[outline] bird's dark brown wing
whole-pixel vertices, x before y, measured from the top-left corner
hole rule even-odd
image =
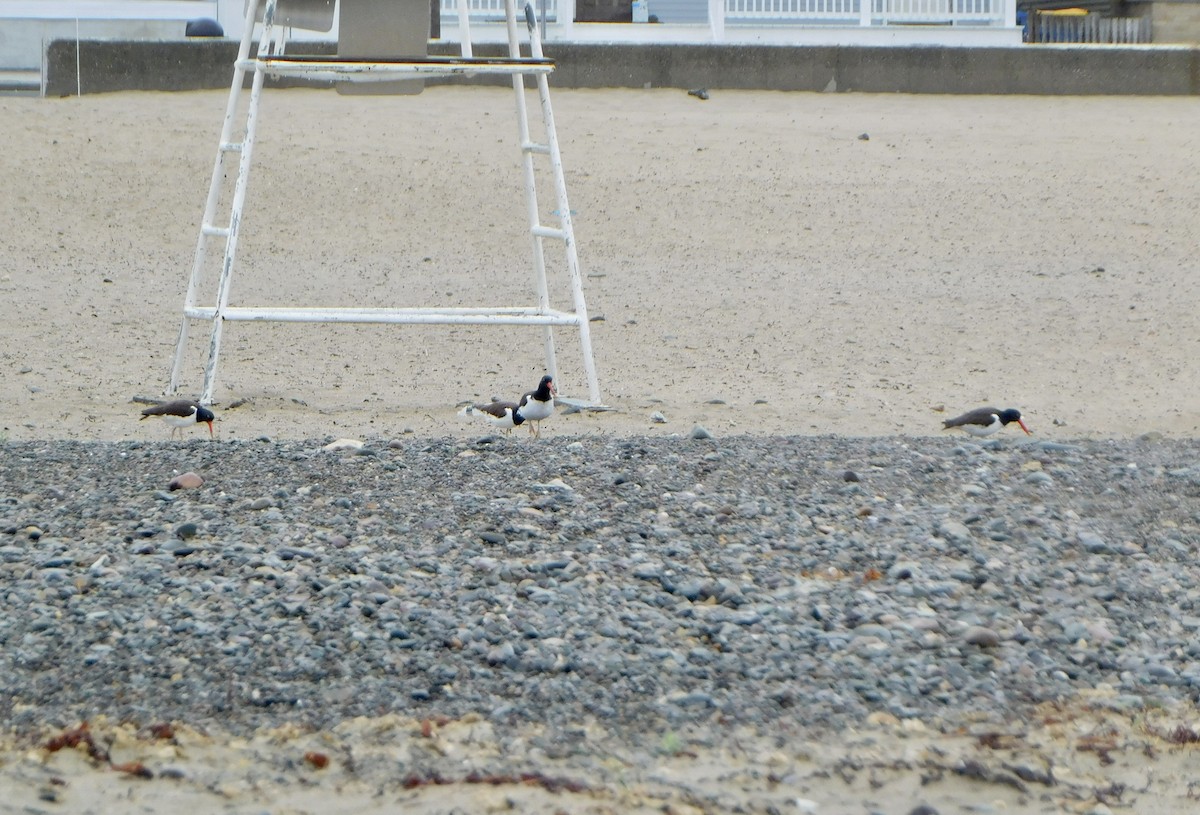
[[[944,420],[944,428],[947,429],[969,425],[974,425],[987,426],[993,423],[993,416],[1000,412],[994,407],[980,407],[967,412],[955,418]]]
[[[175,400],[145,408],[141,413],[141,419],[153,416],[163,416],[167,415],[172,416],[187,417],[193,413],[197,406],[195,402],[188,400]]]
[[[478,404],[473,406],[475,410],[488,414],[496,418],[501,419],[505,417],[506,410],[511,410],[515,412],[519,407],[516,403],[504,401],[497,401],[487,404]]]

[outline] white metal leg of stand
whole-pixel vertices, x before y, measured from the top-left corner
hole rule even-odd
[[[274,22],[278,0],[261,0],[247,8],[246,24],[235,67],[233,81],[188,287],[168,392],[175,393],[179,387],[191,320],[211,320],[212,326],[201,403],[211,404],[215,388],[224,321],[255,321],[542,326],[548,372],[557,379],[553,326],[574,326],[578,331],[590,401],[599,405],[600,395],[565,178],[550,102],[548,76],[554,64],[544,57],[532,9],[527,4],[522,11],[529,38],[530,56],[521,56],[515,0],[505,0],[510,49],[508,58],[474,58],[464,36],[463,57],[398,58],[394,61],[284,55],[285,27]],[[266,76],[300,76],[316,80],[372,82],[410,77],[468,75],[480,73],[511,74],[516,100],[531,245],[538,303],[531,307],[431,308],[295,308],[230,306],[229,297],[253,151],[260,98]],[[550,304],[543,242],[548,239],[562,240],[573,303],[571,311],[554,310]],[[557,228],[540,223],[534,155],[549,156],[559,223]],[[205,272],[208,240],[224,238],[225,246],[214,306],[200,306],[197,302]],[[536,79],[547,143],[534,143],[530,136],[523,77],[531,73]],[[227,223],[216,222],[227,157],[230,153],[240,154]],[[234,131],[246,73],[252,69],[253,78],[241,141],[235,141]],[[258,6],[263,4],[262,29],[256,58],[249,58]]]
[[[229,237],[228,227],[215,226],[226,157],[230,152],[241,152],[242,145],[232,141],[239,100],[244,81],[246,60],[249,55],[252,39],[249,33],[241,40],[217,152],[213,172],[194,255],[194,261],[185,297],[184,313],[172,367],[168,393],[173,394],[177,391],[184,361],[189,325],[191,318],[187,312],[196,306],[198,291],[202,282],[209,240],[215,237]],[[248,18],[251,24],[246,31],[253,32],[253,18],[252,13]]]
[[[550,101],[548,78],[544,73],[535,76],[546,134],[546,144],[535,144],[530,137],[523,75],[514,75],[513,82],[516,100],[526,197],[540,308],[550,309],[547,282],[543,241],[548,238],[563,240],[575,314],[580,316],[579,330],[590,397],[594,403],[599,401],[599,386],[591,349],[589,320],[585,301],[563,168]],[[540,222],[535,169],[533,159],[536,154],[549,155],[554,182],[557,208],[560,225],[558,230],[543,226]],[[531,7],[527,4],[524,8],[532,58],[544,59],[537,26]],[[506,0],[508,16],[510,57],[520,58],[519,43],[512,0]],[[552,327],[544,328],[544,341],[550,374],[557,378]]]

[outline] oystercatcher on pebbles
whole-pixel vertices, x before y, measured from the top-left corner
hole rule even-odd
[[[974,436],[983,437],[991,435],[1010,423],[1017,423],[1026,434],[1032,434],[1025,424],[1019,410],[1011,408],[1002,410],[992,407],[980,407],[967,412],[955,418],[944,420],[944,429],[960,429]]]
[[[174,400],[145,408],[141,413],[140,421],[150,417],[160,417],[172,427],[171,436],[182,429],[201,423],[206,423],[210,431],[210,438],[213,434],[213,423],[215,416],[212,411],[196,402],[191,400]]]
[[[541,379],[537,388],[522,395],[518,408],[525,421],[531,422],[530,432],[540,438],[540,422],[554,413],[554,397],[557,392],[551,376],[546,374]]]

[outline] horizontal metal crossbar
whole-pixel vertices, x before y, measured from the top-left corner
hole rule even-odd
[[[335,58],[298,55],[247,59],[237,62],[238,68],[252,72],[260,64],[264,73],[273,76],[300,76],[323,81],[381,81],[403,76],[437,77],[476,74],[516,75],[521,74],[550,74],[554,69],[554,61],[547,59],[525,58],[485,58],[437,57],[415,58],[399,61],[358,60],[343,57]]]
[[[249,321],[409,324],[565,326],[580,326],[583,319],[575,313],[524,307],[470,308],[398,308],[280,307],[226,307],[222,313],[223,319],[231,321]],[[215,307],[193,307],[184,309],[185,316],[192,319],[214,320],[217,311]]]
[[[538,224],[531,228],[531,232],[534,236],[538,237],[561,240],[567,240],[566,231]]]

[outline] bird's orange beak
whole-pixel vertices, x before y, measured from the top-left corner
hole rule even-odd
[[[1019,419],[1018,422],[1021,427],[1026,434],[1031,435],[1033,434],[1031,432],[1025,424],[1024,421]]]
[[[208,421],[205,423],[209,426],[210,434],[210,438],[214,437],[213,426],[213,421]]]

